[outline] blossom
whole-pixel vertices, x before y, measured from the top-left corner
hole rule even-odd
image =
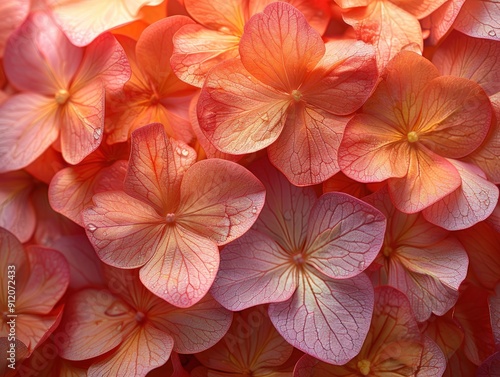
[[[152,124],[135,131],[132,135],[132,150],[123,190],[97,193],[93,198],[94,206],[83,211],[83,218],[88,236],[102,261],[113,266],[124,268],[140,268],[140,278],[147,288],[173,305],[184,307],[192,306],[205,295],[213,281],[219,265],[219,252],[217,246],[226,244],[240,236],[253,224],[264,203],[265,192],[261,183],[243,167],[232,162],[216,159],[205,160],[194,163],[196,158],[194,150],[182,142],[167,138],[163,126],[159,124]]]

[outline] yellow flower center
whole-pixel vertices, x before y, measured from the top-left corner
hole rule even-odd
[[[407,138],[410,143],[414,143],[418,141],[419,139],[419,137],[417,133],[418,132],[412,131],[407,134]]]
[[[302,93],[301,92],[297,90],[293,90],[291,94],[293,98],[296,102],[299,102],[300,101],[302,97]]]
[[[370,372],[370,366],[371,364],[369,360],[365,359],[363,359],[357,363],[357,366],[360,372],[363,376],[367,376]]]
[[[393,252],[393,248],[390,246],[384,246],[382,250],[382,252],[385,257],[389,257],[392,252]]]
[[[58,105],[62,105],[65,104],[68,99],[70,95],[68,91],[65,89],[59,89],[55,94],[55,100]]]

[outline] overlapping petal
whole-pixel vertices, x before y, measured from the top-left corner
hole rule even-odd
[[[28,14],[30,2],[27,0],[23,0],[19,1],[15,0],[10,0],[8,1],[4,1],[1,5],[0,13],[4,15],[5,19],[0,28],[0,56],[4,57],[3,56],[6,42],[11,33],[16,30],[23,21]]]
[[[496,15],[500,12],[500,4],[494,1],[481,1],[467,0],[463,5],[458,16],[454,24],[454,28],[464,33],[477,38],[482,38],[500,41],[500,21]]]

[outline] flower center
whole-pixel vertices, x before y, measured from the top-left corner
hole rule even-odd
[[[382,250],[382,252],[385,257],[389,257],[393,251],[393,248],[390,246],[384,246]]]
[[[293,258],[293,262],[297,265],[301,265],[305,264],[305,259],[302,253],[298,253],[294,255],[293,254],[292,260]]]
[[[173,213],[168,213],[165,217],[165,219],[168,225],[169,224],[173,224],[175,221],[175,214]]]
[[[146,315],[142,312],[140,311],[136,313],[135,318],[136,322],[139,323],[143,323],[145,321],[146,317]]]
[[[291,94],[293,98],[296,102],[299,102],[300,101],[302,97],[302,93],[301,92],[297,90],[293,90]]]
[[[65,104],[68,99],[70,95],[68,91],[65,89],[59,89],[55,94],[55,100],[58,105],[62,105]]]
[[[407,138],[410,143],[414,143],[418,141],[419,139],[419,137],[417,133],[418,132],[412,131],[407,134]]]
[[[367,376],[370,372],[370,361],[366,359],[363,359],[357,363],[357,366],[360,372],[363,376]]]

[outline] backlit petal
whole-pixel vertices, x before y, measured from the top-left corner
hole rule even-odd
[[[363,271],[376,257],[383,242],[386,223],[385,216],[374,207],[343,193],[328,193],[322,195],[318,200],[312,210],[309,218],[307,234],[307,241],[304,247],[304,251],[308,256],[307,261],[324,274],[332,278],[340,279],[352,277]]]
[[[193,165],[186,173],[181,184],[181,202],[178,212],[178,224],[184,228],[210,239],[218,245],[223,245],[244,234],[254,223],[264,204],[265,196],[265,189],[259,180],[250,172],[237,163],[219,159],[201,160]]]
[[[254,16],[246,23],[244,33],[241,39],[239,49],[242,63],[251,74],[262,82],[278,90],[288,93],[299,88],[307,74],[313,69],[323,56],[325,52],[325,47],[320,35],[310,26],[302,13],[292,6],[281,1],[267,6],[264,11]]]
[[[221,253],[221,262],[217,276],[212,287],[211,292],[215,299],[225,307],[233,311],[238,311],[246,308],[265,303],[280,302],[289,299],[297,287],[296,272],[293,267],[293,261],[291,256],[270,238],[264,234],[251,230],[243,236],[225,247]]]
[[[222,28],[225,33],[237,34],[242,32],[242,27],[244,23],[244,14],[248,1],[242,0],[229,0],[221,1],[199,0],[184,0],[184,4],[190,15],[199,23],[211,29],[217,30]]]
[[[0,8],[0,13],[4,15],[4,19],[0,26],[0,56],[4,57],[3,56],[6,42],[11,33],[18,28],[28,14],[30,5],[30,1],[26,0],[8,0],[1,3]]]
[[[500,4],[495,1],[469,1],[471,0],[465,2],[454,24],[454,28],[464,33],[477,38],[484,38],[499,41],[500,39],[500,21],[497,16],[500,11]]]

